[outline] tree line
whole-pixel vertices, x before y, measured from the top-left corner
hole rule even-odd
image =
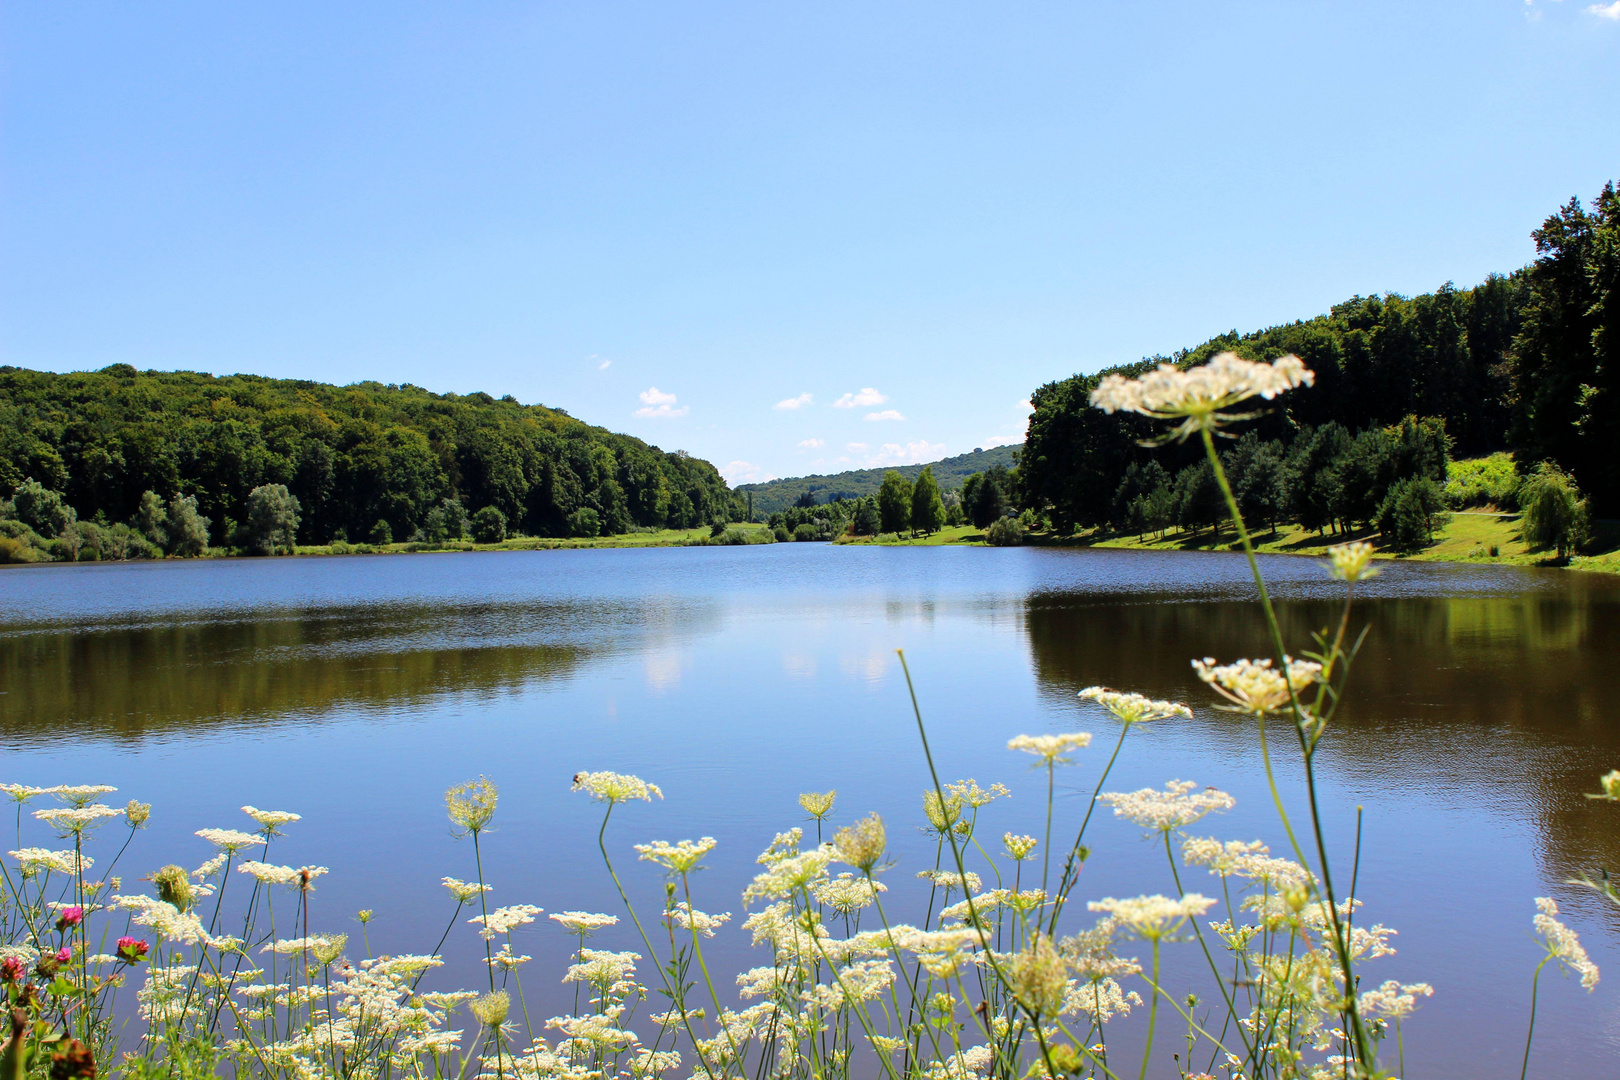
[[[1315,386],[1296,390],[1252,422],[1244,438],[1226,452],[1234,468],[1254,477],[1247,498],[1261,521],[1296,521],[1316,530],[1384,521],[1394,530],[1400,504],[1409,523],[1418,520],[1417,506],[1438,506],[1446,459],[1512,450],[1521,480],[1550,468],[1585,493],[1594,514],[1620,515],[1620,326],[1620,198],[1611,182],[1587,210],[1574,198],[1533,233],[1539,257],[1531,266],[1465,290],[1448,284],[1424,296],[1357,296],[1314,318],[1243,335],[1233,331],[1178,353],[1045,384],[1031,398],[1034,408],[1018,470],[1018,503],[1046,517],[1061,534],[1080,528],[1186,528],[1215,519],[1195,448],[1144,446],[1155,433],[1150,420],[1130,413],[1104,414],[1088,406],[1089,393],[1111,372],[1135,377],[1166,361],[1187,368],[1225,350],[1259,361],[1297,353],[1316,374]]]
[[[538,536],[620,534],[638,529],[683,528],[742,519],[745,508],[710,463],[583,423],[558,410],[483,394],[436,394],[412,385],[364,383],[343,387],[301,380],[146,371],[120,363],[97,372],[57,374],[0,366],[0,515],[0,534],[17,540],[21,524],[59,557],[82,557],[88,543],[103,557],[194,551],[198,545],[284,548],[291,541],[308,544],[504,536],[509,532]],[[36,514],[37,491],[52,493],[61,509]],[[156,524],[156,506],[170,524]]]

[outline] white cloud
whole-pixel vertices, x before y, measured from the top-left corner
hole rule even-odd
[[[612,363],[612,359],[604,359],[597,365],[599,371],[605,371]],[[597,359],[597,354],[593,354],[591,359]]]
[[[767,481],[775,479],[774,475],[764,473],[761,466],[747,461],[737,460],[730,462],[719,471],[729,485],[735,486],[740,483],[754,483]]]
[[[904,445],[889,443],[882,446],[879,452],[868,460],[869,467],[896,465],[907,465],[937,460],[945,456],[945,444],[931,444],[924,440],[918,440]]]
[[[1597,17],[1614,21],[1620,21],[1620,0],[1606,5],[1596,4],[1589,6],[1586,10]]]
[[[981,443],[981,448],[992,448],[1009,445],[1015,445],[1024,442],[1024,437],[1020,435],[999,435],[990,437]]]
[[[902,421],[906,418],[899,411],[892,409],[889,409],[878,412],[869,413],[863,418],[868,421]]]
[[[687,415],[689,408],[685,406],[675,407],[677,395],[660,391],[654,386],[638,395],[643,407],[635,410],[634,416],[644,418],[675,418]]]
[[[1020,410],[1026,413],[1031,413],[1035,410],[1031,400],[1026,398],[1019,402],[1018,407]]]
[[[778,410],[795,410],[813,403],[812,394],[807,391],[795,397],[781,400],[772,407]]]
[[[840,408],[867,407],[884,404],[888,400],[886,396],[875,389],[869,387],[861,389],[858,393],[846,393],[833,403],[833,407]]]
[[[868,444],[861,442],[851,442],[846,445],[846,450],[850,453],[865,453],[868,448]]]
[[[815,449],[824,446],[824,441],[819,438],[809,438],[798,442],[798,447],[805,449]]]

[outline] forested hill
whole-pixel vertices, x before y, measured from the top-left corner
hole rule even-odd
[[[80,518],[122,523],[136,513],[143,494],[194,496],[217,544],[245,519],[248,494],[259,485],[284,484],[300,502],[299,540],[325,544],[341,529],[351,541],[366,539],[385,521],[394,537],[407,538],[448,498],[462,514],[496,506],[513,528],[543,536],[567,535],[581,520],[616,534],[637,525],[686,527],[732,516],[732,495],[712,464],[578,421],[559,410],[483,394],[436,394],[412,385],[362,383],[346,386],[251,376],[145,371],[120,363],[97,372],[57,374],[0,366],[0,498],[30,478],[63,494]]]
[[[1573,198],[1533,232],[1538,257],[1532,265],[1463,290],[1449,284],[1412,299],[1396,295],[1354,297],[1313,318],[1242,335],[1234,331],[1175,354],[1047,384],[1036,391],[1019,476],[1022,504],[1048,516],[1060,527],[1127,524],[1138,478],[1153,465],[1172,477],[1201,460],[1201,448],[1175,445],[1152,451],[1139,443],[1159,426],[1133,414],[1106,415],[1088,406],[1087,395],[1110,370],[1134,376],[1163,361],[1187,367],[1227,349],[1260,361],[1295,352],[1315,372],[1315,386],[1292,391],[1248,426],[1262,447],[1274,443],[1282,477],[1277,484],[1303,498],[1306,488],[1290,480],[1306,463],[1312,435],[1337,445],[1358,432],[1388,431],[1410,416],[1441,422],[1449,454],[1466,458],[1511,448],[1522,474],[1544,461],[1572,473],[1600,516],[1620,515],[1620,195],[1610,183],[1586,209]],[[1343,499],[1371,505],[1383,494],[1366,492],[1344,472]]]
[[[874,468],[827,475],[814,475],[741,485],[735,490],[744,495],[752,493],[755,516],[766,516],[792,506],[803,496],[808,495],[821,505],[841,498],[850,499],[877,494],[888,468]],[[950,457],[931,463],[936,481],[942,492],[959,489],[969,476],[997,465],[1010,469],[1015,465],[1018,446],[1004,446]],[[922,463],[892,468],[913,482],[927,465]]]

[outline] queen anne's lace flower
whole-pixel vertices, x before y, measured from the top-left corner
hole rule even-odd
[[[64,835],[79,834],[108,818],[121,816],[122,812],[106,805],[93,804],[88,806],[41,809],[34,811],[33,816],[57,829]]]
[[[810,891],[817,903],[831,908],[839,914],[848,915],[876,903],[877,893],[888,889],[881,882],[845,872],[834,878],[826,878],[812,883]]]
[[[646,782],[635,776],[604,771],[575,774],[571,790],[584,791],[598,801],[614,804],[635,800],[651,801],[654,797],[663,799],[663,793],[657,785]]]
[[[926,870],[917,872],[917,877],[930,881],[935,887],[962,892],[966,895],[979,893],[982,886],[981,878],[971,870],[964,873],[941,870]]]
[[[1579,975],[1583,989],[1594,990],[1599,980],[1599,969],[1589,958],[1576,933],[1555,917],[1559,914],[1558,904],[1551,898],[1542,897],[1535,900],[1539,913],[1533,918],[1533,927],[1542,937],[1549,956]]]
[[[1100,686],[1091,686],[1079,692],[1079,697],[1101,705],[1123,723],[1127,725],[1150,722],[1175,717],[1190,719],[1192,715],[1190,708],[1185,705],[1148,698],[1142,694],[1113,691]]]
[[[1202,914],[1217,902],[1213,899],[1197,893],[1188,893],[1178,899],[1157,895],[1123,899],[1108,898],[1087,903],[1089,910],[1104,912],[1112,916],[1121,927],[1147,939],[1164,938],[1180,927],[1188,918]]]
[[[245,848],[263,844],[265,839],[261,835],[232,829],[210,829],[197,830],[195,834],[213,844],[225,852],[234,853]]]
[[[1327,550],[1330,558],[1329,569],[1333,577],[1351,583],[1369,578],[1377,574],[1379,569],[1371,564],[1374,549],[1371,543],[1364,541],[1357,541],[1333,546]]]
[[[279,830],[281,826],[301,820],[301,815],[292,812],[280,811],[261,810],[250,805],[241,806],[242,811],[259,824],[266,835],[279,835]]]
[[[1085,1013],[1101,1024],[1106,1023],[1116,1015],[1128,1015],[1133,1006],[1139,1006],[1144,1002],[1136,991],[1124,992],[1118,982],[1109,976],[1083,983],[1071,980],[1068,985],[1061,1010],[1063,1014]]]
[[[461,904],[466,904],[479,897],[480,894],[491,891],[493,886],[476,883],[465,882],[451,877],[445,877],[440,880],[454,898]]]
[[[73,850],[52,851],[44,848],[32,847],[7,852],[20,864],[24,876],[31,876],[46,871],[68,874],[75,873],[76,868],[81,871],[90,867],[94,861],[90,856],[78,854]]]
[[[666,841],[656,840],[648,844],[640,844],[634,846],[641,860],[654,862],[677,874],[687,873],[695,869],[704,856],[716,846],[717,842],[714,837],[705,837],[697,841],[685,840],[672,844]]]
[[[818,820],[825,818],[832,811],[836,798],[837,790],[830,790],[824,793],[807,792],[799,795],[798,800],[800,805],[811,818]]]
[[[1427,983],[1403,984],[1390,979],[1375,989],[1363,992],[1359,999],[1359,1008],[1363,1016],[1398,1020],[1409,1016],[1415,1009],[1417,996],[1431,997],[1434,989]]]
[[[40,787],[10,783],[6,784],[0,784],[0,792],[19,803],[25,803],[35,796],[47,793],[49,789]]]
[[[1197,791],[1195,782],[1172,780],[1163,791],[1147,788],[1129,793],[1105,793],[1098,796],[1098,801],[1114,806],[1116,814],[1144,827],[1165,831],[1192,824],[1212,812],[1232,809],[1236,800],[1230,795],[1213,788]]]
[[[1035,735],[1017,735],[1007,743],[1008,749],[1025,751],[1038,757],[1048,764],[1064,764],[1072,760],[1064,756],[1067,751],[1083,748],[1090,744],[1092,737],[1090,733],[1082,732]]]
[[[142,895],[111,897],[115,906],[133,911],[132,921],[137,924],[148,926],[165,938],[185,944],[210,944],[212,940],[197,917],[166,902]]]
[[[47,793],[52,794],[72,806],[82,807],[99,797],[114,793],[119,789],[106,785],[58,785],[45,789]]]
[[[781,858],[768,865],[767,869],[757,875],[742,896],[746,904],[756,898],[773,899],[784,899],[797,893],[825,875],[827,866],[833,856],[830,844],[815,850]]]
[[[1291,687],[1296,696],[1319,678],[1322,669],[1319,663],[1284,657],[1289,678],[1285,681],[1282,673],[1274,668],[1270,659],[1255,661],[1244,659],[1229,665],[1218,665],[1214,659],[1206,658],[1191,662],[1200,678],[1243,712],[1266,713],[1281,711],[1289,707]]]
[[[1313,384],[1314,376],[1297,356],[1286,355],[1268,364],[1245,360],[1228,351],[1211,358],[1206,364],[1183,370],[1166,362],[1136,380],[1113,374],[1106,376],[1090,394],[1090,404],[1106,412],[1131,411],[1157,419],[1183,421],[1174,434],[1180,438],[1204,428],[1214,428],[1223,423],[1247,418],[1222,411],[1256,396],[1268,400],[1294,387]]]
[[[498,801],[498,790],[495,784],[481,776],[475,780],[468,781],[447,790],[445,794],[447,814],[455,828],[465,833],[477,833],[487,826],[496,809]]]
[[[663,913],[663,917],[678,929],[694,931],[708,937],[713,937],[717,929],[731,918],[731,913],[709,914],[694,908],[684,901],[678,903]]]
[[[834,858],[853,866],[867,874],[871,873],[883,857],[886,847],[886,832],[881,816],[874,812],[853,825],[840,829],[833,839]]]
[[[1019,835],[1008,832],[1003,835],[1004,846],[1009,856],[1016,861],[1022,861],[1028,858],[1038,844],[1038,840],[1034,836],[1024,835]]]
[[[498,908],[487,915],[475,916],[467,921],[480,927],[480,936],[487,940],[491,940],[498,934],[508,933],[518,926],[534,922],[535,916],[541,913],[543,909],[534,905],[521,904]]]
[[[579,911],[565,911],[548,915],[548,919],[557,922],[567,932],[574,935],[587,936],[597,930],[618,924],[619,920],[617,916]]]

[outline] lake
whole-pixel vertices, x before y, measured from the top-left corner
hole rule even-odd
[[[1188,661],[1268,653],[1241,555],[1080,550],[781,546],[596,550],[46,566],[0,571],[0,725],[6,782],[112,784],[155,808],[120,867],[135,877],[171,860],[197,866],[212,852],[193,829],[250,826],[241,804],[301,812],[273,859],[332,867],[313,896],[311,929],[359,934],[355,910],[374,909],[368,937],[375,951],[429,952],[453,910],[439,877],[474,877],[471,845],[450,835],[442,791],[481,773],[500,785],[500,806],[483,849],[493,902],[623,913],[594,846],[602,808],[568,789],[579,770],[629,771],[663,786],[665,801],[619,808],[607,837],[642,913],[656,914],[663,889],[655,867],[634,861],[632,843],[713,836],[720,842],[698,880],[697,907],[736,914],[711,947],[711,961],[729,974],[768,960],[748,947],[739,895],[774,833],[804,822],[797,793],[838,789],[835,825],[881,811],[900,862],[888,872],[890,917],[918,922],[916,871],[931,865],[933,845],[919,830],[926,771],[895,649],[905,649],[944,778],[1004,782],[1014,794],[982,811],[986,833],[1040,832],[1045,778],[1004,745],[1015,734],[1088,729],[1098,741],[1059,775],[1058,835],[1071,835],[1118,729],[1075,693],[1094,682],[1192,703],[1196,718],[1147,726],[1130,734],[1108,790],[1131,790],[1181,778],[1231,791],[1238,806],[1193,828],[1197,834],[1284,844],[1266,790],[1253,723],[1218,711]],[[1363,983],[1427,980],[1436,991],[1405,1026],[1408,1077],[1516,1077],[1537,944],[1530,935],[1533,896],[1555,896],[1607,978],[1590,996],[1570,979],[1543,978],[1535,1071],[1544,1076],[1609,1074],[1620,1048],[1620,914],[1564,880],[1578,871],[1620,867],[1620,807],[1583,798],[1620,759],[1620,579],[1559,570],[1386,563],[1352,618],[1370,628],[1344,711],[1317,758],[1338,866],[1349,866],[1357,805],[1364,807],[1360,918],[1399,928],[1398,954],[1364,966]],[[1077,900],[1173,891],[1161,848],[1134,826],[1100,811]],[[1293,647],[1335,616],[1338,587],[1312,559],[1264,559]],[[531,1012],[553,1016],[572,1000],[559,979],[571,941],[544,918],[517,933]],[[439,986],[478,985],[482,949],[471,926],[453,932]],[[1139,1048],[1146,1010],[1109,1026],[1111,1050]],[[1197,945],[1170,946],[1171,987],[1197,972]],[[1296,758],[1278,743],[1285,798],[1303,816]],[[596,939],[601,947],[643,949],[624,924]],[[1216,893],[1218,882],[1197,871],[1186,887]],[[1159,1020],[1166,1055],[1180,1020]]]

